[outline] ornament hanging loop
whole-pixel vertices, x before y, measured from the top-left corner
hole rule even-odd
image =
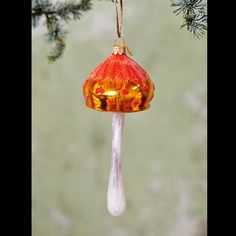
[[[133,55],[133,54],[130,48],[127,46],[123,37],[119,37],[115,39],[115,44],[113,46],[113,50],[112,50],[115,55],[117,54],[117,53],[121,55],[122,54],[125,52],[126,54],[126,49],[131,56]]]
[[[119,1],[120,8],[120,12],[118,14],[118,0],[114,0],[115,7],[116,11],[116,21],[117,33],[117,37],[120,38],[121,38],[121,34],[123,19],[123,4],[122,0]]]
[[[127,49],[128,53],[132,56],[133,55],[132,52],[125,43],[125,41],[121,34],[122,29],[123,17],[123,4],[122,0],[119,1],[120,8],[120,12],[118,14],[118,0],[113,0],[114,4],[115,4],[116,14],[116,22],[117,34],[117,38],[115,40],[115,45],[113,47],[113,53],[116,54],[123,54]],[[117,43],[117,40],[121,40],[121,43]]]

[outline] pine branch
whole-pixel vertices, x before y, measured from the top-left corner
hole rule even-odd
[[[62,56],[65,48],[65,37],[67,32],[64,28],[63,22],[67,23],[71,20],[78,20],[82,17],[82,13],[91,9],[92,4],[92,0],[83,0],[79,3],[76,3],[76,1],[72,1],[61,3],[62,2],[57,2],[54,4],[51,3],[51,0],[32,0],[32,26],[37,27],[41,17],[44,16],[46,20],[47,31],[47,38],[49,42],[54,42],[55,45],[52,50],[48,56],[49,62],[53,62]]]
[[[181,26],[181,28],[186,27],[189,32],[193,34],[196,38],[201,38],[199,37],[204,36],[207,30],[207,0],[171,0],[172,4],[170,5],[177,8],[172,12],[178,15],[181,13],[183,14],[184,22]]]
[[[67,32],[64,28],[64,23],[67,23],[71,20],[79,20],[83,15],[82,13],[87,11],[91,9],[92,5],[92,0],[81,0],[79,3],[74,0],[65,1],[64,3],[60,2],[52,3],[51,0],[32,0],[32,25],[34,28],[37,27],[41,18],[44,17],[46,22],[47,30],[47,36],[48,42],[54,43],[55,45],[52,49],[48,57],[49,62],[53,62],[62,56],[65,49],[65,39]],[[207,29],[207,0],[171,0],[171,6],[177,8],[172,12],[178,15],[181,13],[183,14],[184,22],[180,28],[186,27],[194,36],[198,38],[202,36],[206,33]],[[109,0],[113,2],[119,0]]]

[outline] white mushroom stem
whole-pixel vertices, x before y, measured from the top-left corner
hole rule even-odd
[[[124,120],[125,116],[124,113],[113,113],[112,118],[112,128],[113,132],[112,141],[112,156],[111,169],[110,173],[108,189],[107,198],[107,206],[109,211],[111,215],[115,216],[119,216],[124,212],[126,208],[126,204],[123,183],[122,179],[121,166],[121,153],[122,133],[124,124]]]

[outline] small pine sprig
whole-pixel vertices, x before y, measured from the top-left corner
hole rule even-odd
[[[47,38],[49,42],[54,42],[55,44],[50,53],[48,57],[49,62],[55,62],[58,58],[62,57],[65,47],[65,37],[67,32],[64,28],[64,22],[67,23],[71,20],[78,20],[82,17],[82,13],[91,9],[92,5],[92,0],[81,0],[80,4],[73,0],[63,3],[61,2],[57,2],[54,4],[49,0],[32,0],[32,26],[37,28],[40,18],[45,15],[47,30]]]
[[[204,36],[207,30],[207,0],[171,0],[172,4],[170,5],[177,8],[172,12],[178,15],[181,13],[183,13],[184,22],[181,26],[181,28],[186,27],[189,32],[193,34],[196,38],[201,38],[199,37]]]

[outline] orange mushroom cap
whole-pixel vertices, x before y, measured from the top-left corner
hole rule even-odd
[[[154,90],[155,86],[144,69],[129,57],[126,54],[127,46],[124,44],[113,46],[113,52],[104,62],[99,65],[92,71],[83,85],[83,92],[87,107],[100,111],[117,112],[134,112],[146,110],[150,107],[150,103],[154,95]]]

